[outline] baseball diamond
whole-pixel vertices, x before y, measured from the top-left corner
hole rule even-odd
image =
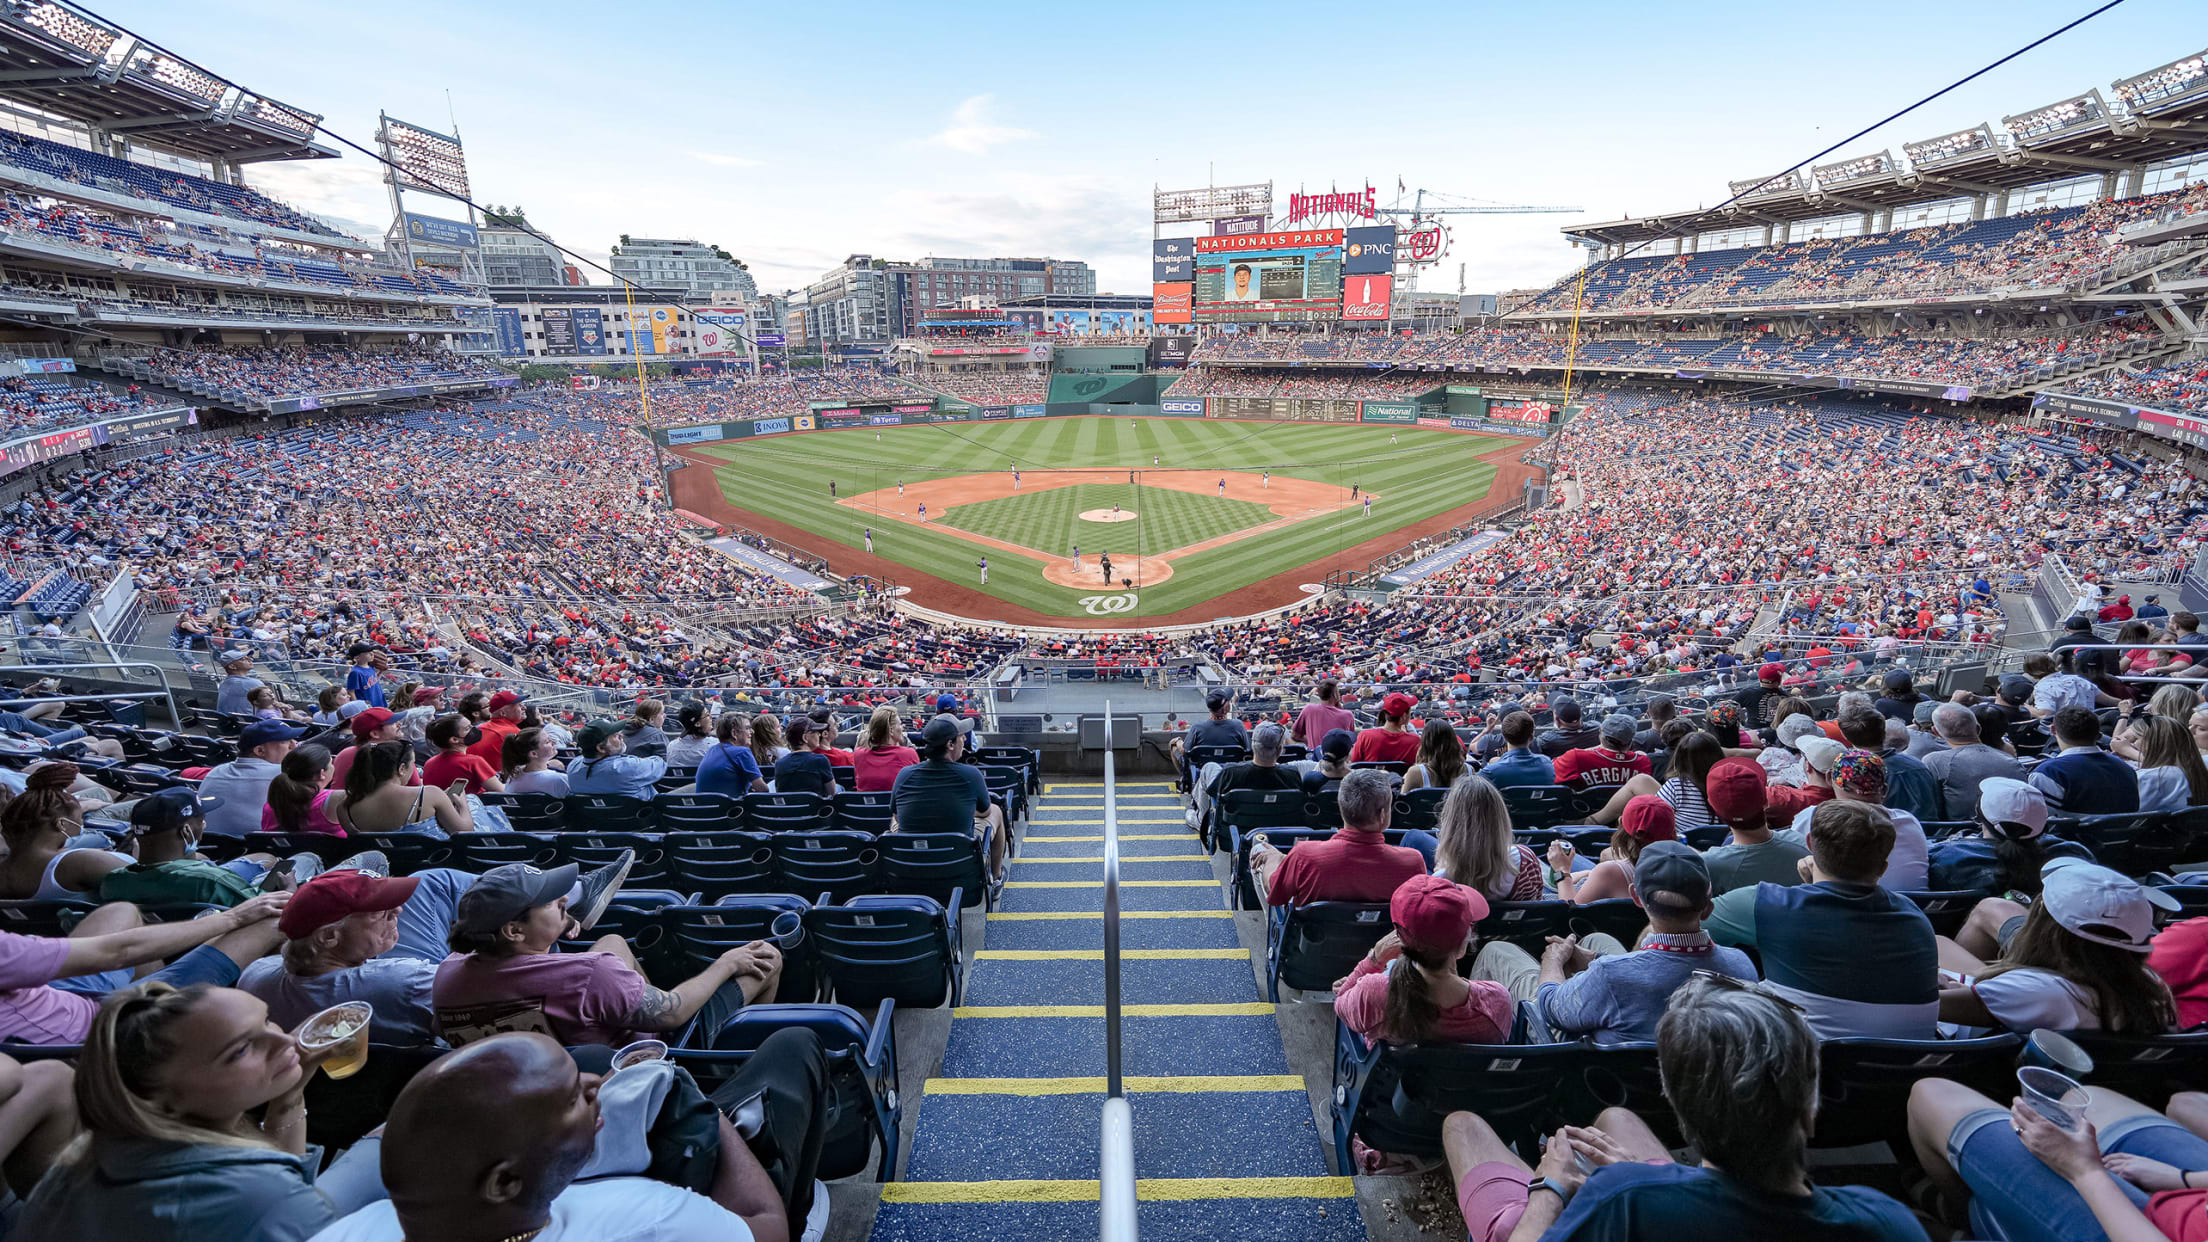
[[[919,425],[853,432],[815,432],[669,450],[704,469],[673,472],[676,504],[701,516],[748,528],[825,556],[836,572],[896,579],[922,607],[978,618],[1027,624],[1146,625],[1253,613],[1303,599],[1302,585],[1338,568],[1357,569],[1411,539],[1449,527],[1519,484],[1526,440],[1411,427],[1365,426],[1113,415],[1039,419],[997,424]],[[1084,600],[1105,587],[1099,558],[1108,552],[1115,564],[1109,585],[1137,599],[1102,617]],[[972,569],[977,555],[992,557],[989,583],[977,586]]]

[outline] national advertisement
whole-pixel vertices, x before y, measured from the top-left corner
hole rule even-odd
[[[1009,419],[1013,416],[1013,408],[1008,405],[975,406],[979,419],[983,421],[993,421]]]
[[[1194,248],[1192,238],[1166,238],[1153,241],[1153,283],[1185,282],[1191,279]]]
[[[792,418],[771,418],[754,420],[752,430],[752,435],[761,436],[786,433],[792,430]],[[810,417],[805,417],[806,429],[810,429]]]
[[[1383,321],[1391,318],[1392,290],[1392,275],[1357,275],[1343,277],[1341,318],[1346,321]]]
[[[868,424],[874,426],[893,426],[900,425],[903,421],[903,415],[893,413],[881,413],[869,415],[867,419]]]
[[[608,353],[603,324],[603,311],[593,306],[573,309],[574,341],[574,353],[586,355],[603,355]]]
[[[1396,226],[1391,225],[1345,229],[1343,271],[1345,275],[1369,275],[1392,274],[1395,262]]]
[[[666,441],[669,445],[695,443],[715,441],[726,438],[722,425],[716,424],[671,428],[667,430]]]
[[[409,212],[403,214],[409,242],[470,250],[478,248],[478,231],[476,226],[467,222],[428,216]]]
[[[1205,402],[1201,399],[1169,399],[1161,401],[1161,411],[1166,414],[1201,415],[1205,412]]]
[[[1408,403],[1388,403],[1367,401],[1362,404],[1362,421],[1368,423],[1412,424],[1418,421],[1415,405]]]
[[[560,307],[545,307],[540,311],[545,352],[552,355],[571,355],[577,352],[572,308]]]
[[[523,356],[526,352],[525,341],[520,310],[513,308],[494,308],[493,317],[497,351],[501,356],[512,357]]]
[[[1042,417],[1047,414],[1047,406],[1042,404],[1020,404],[1012,407],[1014,418],[1033,418]]]

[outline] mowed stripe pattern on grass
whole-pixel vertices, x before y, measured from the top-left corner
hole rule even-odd
[[[830,499],[830,482],[842,499],[908,482],[1019,468],[1025,473],[1054,469],[1151,469],[1153,454],[1162,468],[1261,471],[1335,485],[1346,499],[1352,485],[1381,496],[1368,519],[1353,507],[1178,560],[1172,579],[1140,592],[1136,615],[1160,615],[1181,609],[1484,497],[1496,470],[1478,456],[1519,441],[1412,427],[1215,421],[1161,417],[1092,416],[804,433],[700,446],[687,450],[726,463],[715,470],[727,502],[815,532],[824,541],[862,549],[864,529],[872,527],[876,554],[953,583],[976,585],[976,561],[986,553],[992,565],[988,594],[1040,612],[1071,617],[1084,615],[1074,601],[1088,591],[1054,585],[1041,577],[1042,560],[968,543],[954,528],[877,519]],[[1082,543],[1070,531],[1062,537],[1042,536],[1046,548]],[[1141,542],[1162,551],[1188,542],[1156,543],[1146,535]]]
[[[1086,483],[953,507],[944,519],[945,524],[1054,555],[1067,555],[1078,545],[1089,557],[1107,549],[1125,555],[1147,555],[1178,548],[1275,520],[1275,515],[1264,505],[1218,496],[1209,496],[1163,487]],[[1137,516],[1132,520],[1109,522],[1083,521],[1080,513],[1108,509],[1116,505]]]

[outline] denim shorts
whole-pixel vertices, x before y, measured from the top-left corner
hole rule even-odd
[[[1947,1141],[1948,1159],[1973,1192],[1973,1212],[1989,1215],[2009,1242],[2105,1242],[2106,1236],[2087,1205],[2066,1180],[2028,1151],[2013,1129],[2009,1110],[1989,1107],[1965,1116],[1957,1125]],[[2098,1132],[2102,1152],[2138,1155],[2186,1169],[2208,1168],[2208,1141],[2158,1114],[2139,1114],[2118,1121]],[[2136,1206],[2144,1207],[2150,1195],[2120,1178],[2115,1181]]]

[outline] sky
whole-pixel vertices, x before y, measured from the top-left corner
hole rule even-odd
[[[1151,190],[1273,181],[1278,215],[1290,191],[1378,186],[1387,205],[1399,183],[1463,200],[1579,208],[1575,213],[1452,217],[1452,251],[1421,287],[1481,292],[1549,284],[1581,261],[1559,231],[1569,224],[1709,206],[1727,197],[1726,181],[1773,174],[2098,6],[2087,0],[1875,0],[1800,6],[1726,0],[1538,5],[1467,0],[1397,10],[1298,3],[1011,5],[661,3],[653,6],[405,0],[340,5],[321,0],[93,0],[88,7],[253,90],[323,116],[327,130],[370,146],[379,110],[439,130],[457,116],[478,203],[517,204],[555,241],[601,263],[620,236],[693,237],[743,258],[766,290],[799,288],[854,253],[886,258],[1040,256],[1089,261],[1103,291],[1148,293]],[[2208,2],[2126,0],[2118,8],[1817,162],[1892,148],[2038,107],[2208,48]],[[391,216],[378,164],[350,151],[340,160],[252,165],[247,181],[363,236],[380,237]],[[409,210],[453,216],[456,203],[410,194]]]

